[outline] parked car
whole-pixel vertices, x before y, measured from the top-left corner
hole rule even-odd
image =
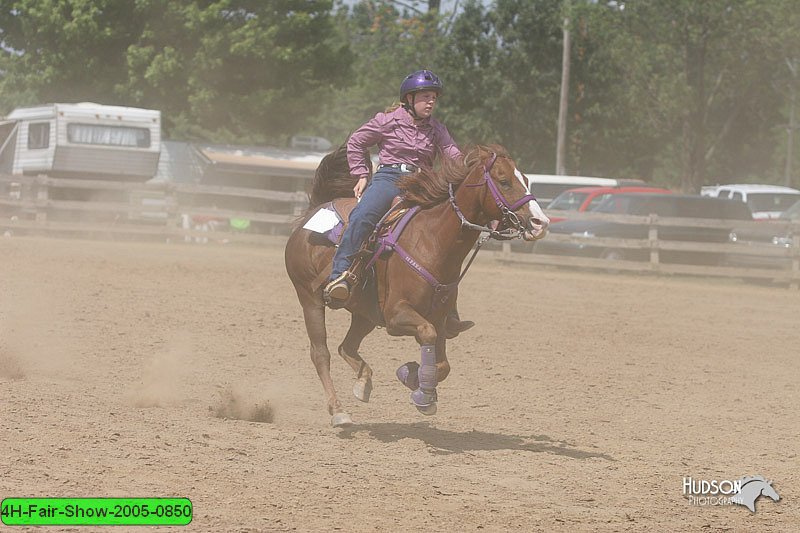
[[[662,217],[722,219],[731,221],[731,228],[704,228],[688,226],[658,226],[658,240],[722,243],[727,243],[735,221],[752,220],[751,213],[744,203],[729,200],[698,196],[673,194],[626,193],[611,195],[591,212],[647,216],[651,213]],[[564,242],[548,239],[536,242],[534,253],[542,253],[590,257],[644,261],[649,259],[649,249],[627,249],[590,242],[592,238],[648,239],[648,224],[636,224],[598,220],[571,221],[567,220],[550,225],[550,233],[584,237],[589,238],[584,242]],[[722,255],[716,252],[707,252],[660,250],[659,261],[667,263],[716,264],[721,263]]]
[[[647,187],[647,184],[641,180],[577,176],[530,174],[524,174],[531,181],[533,193],[542,207],[546,206],[555,198],[564,191],[580,187],[606,187],[615,188],[627,186],[634,186]]]
[[[567,212],[572,211],[581,212],[590,211],[596,207],[612,194],[646,192],[664,194],[672,194],[670,190],[656,187],[632,186],[623,186],[621,187],[582,187],[568,190],[561,193],[546,207],[546,211],[552,223],[559,222],[567,218]]]
[[[789,187],[759,184],[731,184],[723,185],[702,187],[701,194],[707,196],[730,199],[745,202],[750,208],[754,219],[761,220],[774,219],[800,199],[800,191]]]
[[[729,237],[730,242],[743,247],[761,247],[766,250],[772,247],[788,249],[792,246],[793,236],[793,228],[800,228],[800,201],[798,201],[774,220],[764,224],[760,224],[756,227],[741,228],[734,228]],[[763,255],[741,254],[732,253],[727,255],[725,262],[731,266],[754,268],[769,268],[786,269],[791,267],[791,258],[764,254]]]
[[[639,187],[649,191],[647,184],[641,180],[557,175],[524,174],[532,183],[532,191],[541,207],[548,209],[555,199],[566,191],[584,187],[589,188],[601,188],[607,190],[617,190],[624,187]],[[533,248],[533,242],[515,240],[510,243],[512,250],[519,252],[530,252]],[[500,249],[503,245],[497,241],[491,240],[486,243],[486,249]],[[556,216],[555,221],[551,216],[551,223],[563,219]]]

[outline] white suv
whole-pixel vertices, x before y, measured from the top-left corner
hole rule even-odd
[[[745,202],[750,208],[755,220],[774,219],[800,199],[800,190],[782,186],[758,184],[729,184],[703,187],[700,194],[707,196],[732,199]]]

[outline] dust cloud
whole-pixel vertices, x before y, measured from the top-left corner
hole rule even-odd
[[[0,344],[0,378],[3,378],[13,380],[20,380],[25,378],[25,372],[18,358],[7,349],[5,345]]]
[[[43,374],[58,375],[68,368],[73,358],[74,345],[64,329],[65,325],[70,322],[70,314],[64,308],[61,301],[41,288],[27,288],[25,300],[21,300],[12,296],[4,302],[4,309],[0,309],[0,377],[17,380],[29,377],[33,374]]]
[[[220,418],[232,419],[266,423],[272,423],[274,420],[275,411],[272,405],[267,401],[255,401],[246,399],[244,394],[240,391],[228,385],[220,392],[219,397],[214,405],[208,408],[215,417]]]
[[[142,374],[142,379],[132,387],[128,394],[128,399],[133,406],[140,408],[165,407],[177,405],[182,399],[182,393],[187,375],[185,363],[193,349],[189,333],[180,333],[171,340],[164,349],[153,354],[146,362]]]

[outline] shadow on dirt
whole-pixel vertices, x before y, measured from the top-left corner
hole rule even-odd
[[[353,439],[358,433],[366,433],[371,437],[385,443],[391,443],[407,438],[420,440],[430,447],[435,454],[448,454],[481,451],[494,451],[505,450],[555,454],[578,459],[598,458],[611,461],[616,460],[607,454],[597,453],[578,449],[571,443],[555,440],[545,435],[520,436],[491,433],[480,431],[458,432],[431,427],[428,423],[403,424],[397,423],[376,423],[351,426],[340,431],[337,435],[343,439]]]

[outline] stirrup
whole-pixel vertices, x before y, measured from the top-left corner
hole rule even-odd
[[[338,308],[344,305],[349,299],[351,294],[351,290],[354,285],[355,277],[349,271],[345,271],[339,276],[327,284],[323,291],[323,300],[329,306]]]

